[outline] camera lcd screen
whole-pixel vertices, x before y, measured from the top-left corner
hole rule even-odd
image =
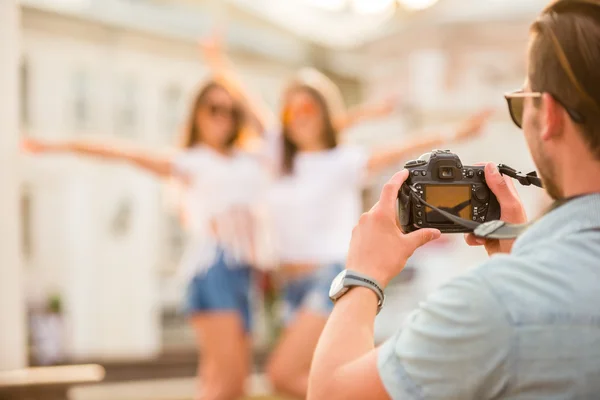
[[[471,219],[472,215],[471,198],[471,185],[426,185],[424,191],[425,201],[447,212],[465,219]],[[436,211],[426,206],[426,221],[430,223],[446,223],[450,224],[453,223]]]

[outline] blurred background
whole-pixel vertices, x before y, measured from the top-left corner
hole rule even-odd
[[[86,138],[130,140],[151,149],[163,150],[175,147],[193,94],[209,74],[197,44],[216,27],[224,27],[225,48],[247,84],[277,110],[282,90],[290,76],[300,67],[314,66],[338,83],[348,105],[398,98],[396,109],[391,115],[350,128],[348,140],[372,148],[400,142],[425,131],[446,131],[467,116],[485,106],[497,110],[482,137],[452,149],[468,164],[494,160],[528,171],[533,168],[523,138],[511,122],[502,95],[521,86],[525,76],[525,57],[529,24],[547,0],[24,0],[0,0],[0,371],[38,365],[98,363],[107,369],[104,384],[70,390],[70,398],[185,398],[191,394],[197,359],[192,335],[180,311],[182,289],[174,277],[184,240],[168,186],[126,165],[100,162],[69,156],[30,157],[19,152],[19,141],[25,137],[51,139]],[[377,320],[376,332],[379,342],[401,327],[404,316],[435,287],[485,258],[484,250],[467,248],[460,237],[450,237],[417,253],[411,263],[414,273],[391,286],[388,304]],[[268,314],[259,300],[255,305],[261,317],[255,332],[257,369],[274,336]],[[532,218],[547,201],[536,189],[519,189]],[[392,170],[371,181],[364,195],[366,208],[372,204]]]

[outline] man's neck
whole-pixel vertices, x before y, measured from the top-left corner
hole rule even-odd
[[[575,157],[563,171],[562,176],[562,193],[563,197],[567,198],[594,193],[600,193],[600,162],[587,157]]]

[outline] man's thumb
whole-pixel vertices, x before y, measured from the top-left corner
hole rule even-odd
[[[410,233],[405,236],[409,244],[411,254],[418,248],[426,244],[431,241],[438,239],[441,235],[440,231],[436,229],[421,229]]]

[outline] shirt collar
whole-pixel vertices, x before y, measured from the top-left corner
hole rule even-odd
[[[594,229],[600,229],[600,193],[596,193],[575,198],[560,206],[553,209],[537,221],[518,238],[513,249],[514,250],[542,241],[564,237],[570,234],[582,231]]]

